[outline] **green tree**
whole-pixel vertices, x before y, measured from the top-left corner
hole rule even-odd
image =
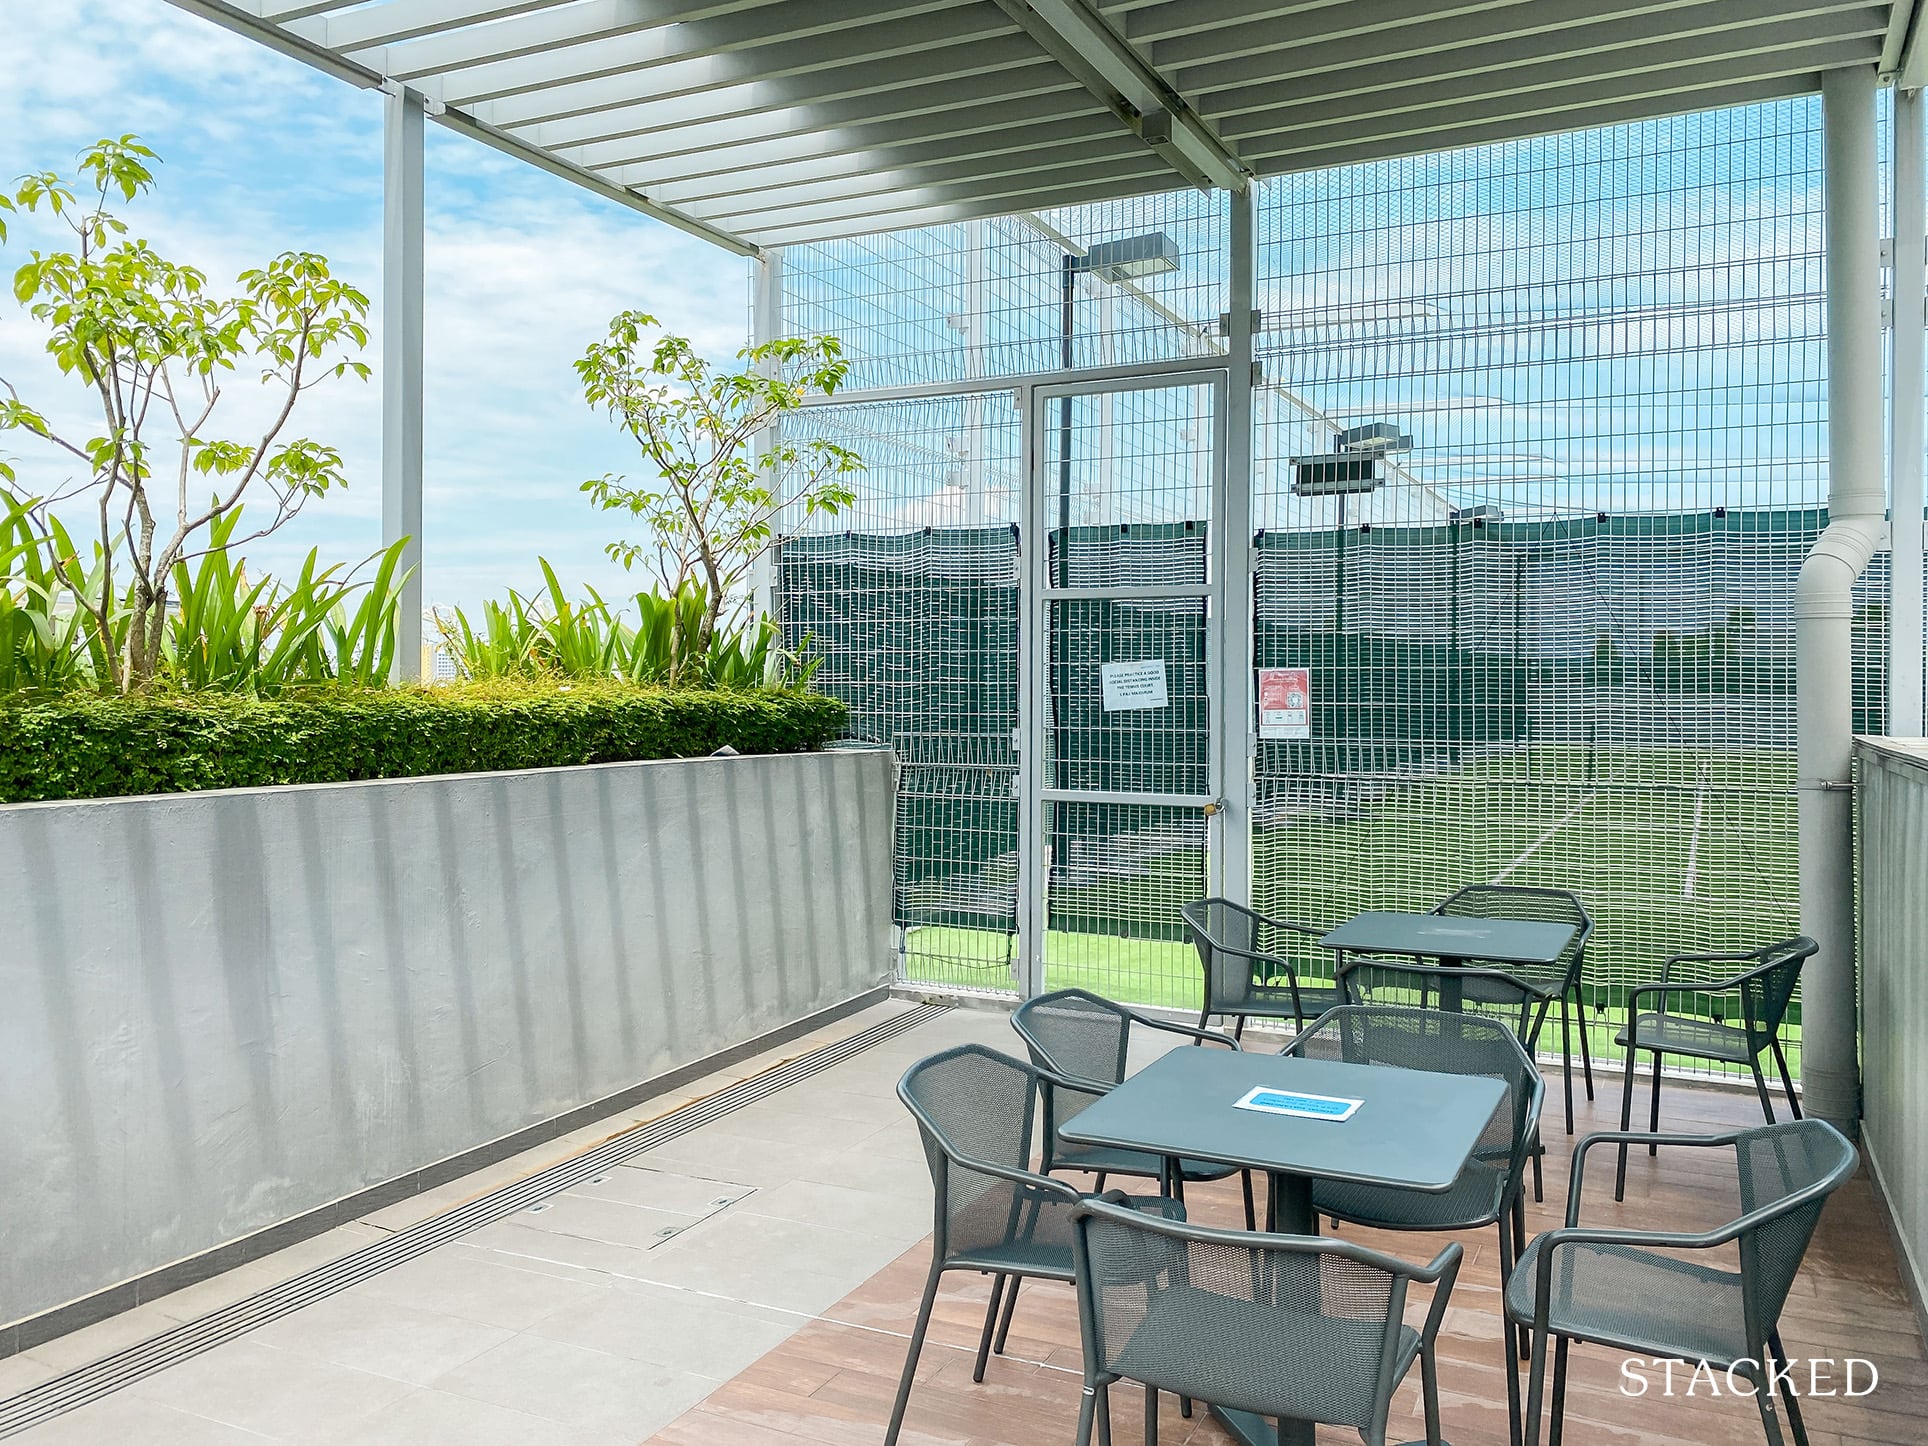
[[[742,605],[741,588],[757,560],[776,542],[776,525],[784,519],[836,513],[855,501],[850,477],[864,465],[856,453],[822,438],[792,441],[781,435],[780,419],[801,409],[809,397],[834,394],[848,371],[835,337],[785,338],[739,350],[739,369],[714,369],[684,337],[662,334],[656,318],[632,309],[613,318],[607,334],[574,363],[589,405],[604,410],[637,443],[654,477],[636,484],[614,473],[583,483],[583,489],[604,510],[627,513],[642,522],[647,537],[610,543],[606,552],[627,568],[645,561],[661,579],[666,597],[677,598],[693,585],[703,594],[693,646],[685,646],[685,609],[674,610],[671,659],[706,656],[725,610]]]
[[[94,565],[62,556],[58,574],[108,646],[108,684],[125,692],[149,682],[162,658],[175,569],[205,551],[209,525],[236,512],[250,490],[273,503],[255,538],[285,524],[309,500],[345,484],[339,452],[320,441],[284,437],[301,396],[329,377],[370,374],[356,354],[367,342],[367,296],[333,275],[324,256],[289,252],[238,276],[236,295],[213,294],[204,272],[164,257],[108,208],[152,190],[154,153],[129,134],[87,147],[70,179],[51,171],[24,174],[0,200],[0,241],[6,240],[5,215],[44,211],[73,232],[73,250],[33,253],[14,275],[14,296],[47,331],[46,349],[62,373],[82,383],[94,397],[103,426],[93,437],[62,433],[0,376],[0,429],[32,434],[79,465],[71,481],[34,500],[27,516],[51,548],[60,538],[54,510],[84,498],[91,502]],[[244,438],[218,436],[213,425],[227,379],[244,366],[257,371],[270,399],[266,426]]]

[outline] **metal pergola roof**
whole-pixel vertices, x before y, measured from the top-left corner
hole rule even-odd
[[[1825,70],[1858,65],[1915,71],[1910,0],[1100,0],[294,0],[172,0],[362,86],[403,86],[420,93],[441,122],[737,251],[1162,191],[1189,184],[1240,189],[1248,178],[1813,92]]]

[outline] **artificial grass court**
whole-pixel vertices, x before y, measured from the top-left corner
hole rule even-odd
[[[1493,753],[1417,779],[1289,777],[1261,785],[1261,826],[1254,839],[1255,903],[1271,915],[1330,927],[1367,908],[1426,910],[1463,884],[1486,881],[1567,888],[1578,893],[1596,922],[1586,966],[1594,1054],[1599,1057],[1622,1018],[1625,987],[1657,978],[1664,959],[1675,953],[1752,948],[1799,932],[1793,758],[1780,751],[1667,748],[1596,750],[1561,745]],[[1082,867],[1073,886],[1053,886],[1046,950],[1046,988],[1082,987],[1123,1001],[1195,1010],[1200,1000],[1199,959],[1177,925],[1179,906],[1206,891],[1202,850],[1133,847],[1109,851],[1120,863],[1096,880]],[[1003,931],[932,924],[906,930],[904,970],[909,981],[984,989],[1011,988],[1012,939]],[[1330,957],[1313,948],[1291,956],[1314,977],[1329,977]],[[1540,1044],[1558,1050],[1556,1012]],[[1789,1062],[1798,1064],[1798,1029],[1789,1028]],[[1712,977],[1722,966],[1701,966],[1696,977]]]

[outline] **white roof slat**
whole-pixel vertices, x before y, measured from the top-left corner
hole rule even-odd
[[[903,127],[891,124],[862,128],[869,140],[833,151],[815,150],[800,158],[771,157],[769,146],[725,148],[716,153],[678,158],[669,162],[637,162],[605,173],[625,184],[643,187],[669,205],[717,196],[743,194],[747,187],[771,191],[793,186],[851,184],[875,171],[915,168],[942,179],[955,179],[944,168],[958,163],[982,165],[984,175],[996,175],[1001,164],[1029,165],[1036,154],[1118,141],[1117,128],[1104,117],[1079,116],[1027,125],[1021,131],[1004,126],[989,134],[964,134],[907,145],[891,134]],[[796,139],[819,146],[834,144],[829,137],[807,135]],[[763,160],[751,161],[750,154],[762,154]]]
[[[1252,85],[1205,97],[1208,110],[1221,124],[1237,125],[1232,118],[1253,113],[1299,126],[1398,112],[1420,114],[1438,107],[1491,96],[1528,93],[1555,84],[1563,87],[1594,80],[1633,80],[1662,72],[1805,50],[1845,40],[1882,36],[1885,16],[1880,6],[1862,6],[1853,16],[1812,14],[1725,30],[1681,36],[1631,38],[1627,44],[1609,44],[1605,33],[1591,38],[1596,42],[1558,68],[1558,80],[1550,83],[1544,48],[1553,37],[1525,37],[1486,47],[1459,50],[1438,58],[1439,70],[1421,69],[1408,59],[1296,77],[1282,104],[1278,87]],[[1801,0],[1757,0],[1764,8],[1777,4],[1789,8]]]
[[[1008,116],[1012,125],[1094,113],[1085,91],[1041,63],[984,79],[982,90],[993,94],[989,104],[980,92],[929,94],[902,89],[768,112],[748,112],[719,121],[701,121],[557,149],[578,163],[600,170],[661,160],[728,156],[734,147],[760,142],[785,148],[812,140],[822,149],[803,154],[833,154],[870,145],[878,129],[890,130],[890,138],[911,142],[1002,128]]]
[[[687,0],[571,0],[565,3],[483,25],[440,30],[405,42],[350,50],[345,53],[395,79],[410,81],[636,32],[737,13],[779,3],[783,0],[711,0],[708,4]]]
[[[656,100],[641,101],[516,129],[532,143],[547,147],[565,147],[750,114],[827,103],[886,92],[894,98],[879,109],[899,104],[906,113],[947,103],[967,102],[985,92],[998,94],[998,85],[978,85],[987,79],[1004,80],[1014,73],[1037,72],[1017,80],[1017,94],[1050,82],[1050,62],[1019,36],[958,48],[956,69],[931,66],[925,56],[914,54],[770,80],[758,80]]]
[[[425,90],[449,104],[462,105],[635,71],[679,60],[768,46],[835,31],[862,20],[899,19],[965,4],[971,0],[792,0],[760,12],[744,12],[644,29],[465,68],[452,74],[435,76]]]
[[[831,91],[832,95],[880,87],[863,84],[862,71],[891,65],[891,75],[930,74],[930,47],[910,40],[910,26],[882,23],[713,54],[706,54],[598,78],[555,84],[523,94],[478,102],[464,107],[480,119],[507,129],[588,114],[645,101],[653,101],[816,72],[838,72],[851,78]],[[976,42],[1004,42],[1008,51],[1015,40],[993,6],[977,4],[925,16],[917,29],[931,31],[933,45],[964,46]]]

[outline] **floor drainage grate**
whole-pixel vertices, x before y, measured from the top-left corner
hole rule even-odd
[[[613,1167],[902,1034],[950,1008],[928,1002],[790,1060],[616,1136],[592,1150],[406,1228],[208,1314],[0,1401],[0,1438],[18,1434],[424,1254],[488,1224],[543,1205],[548,1198],[601,1175]]]

